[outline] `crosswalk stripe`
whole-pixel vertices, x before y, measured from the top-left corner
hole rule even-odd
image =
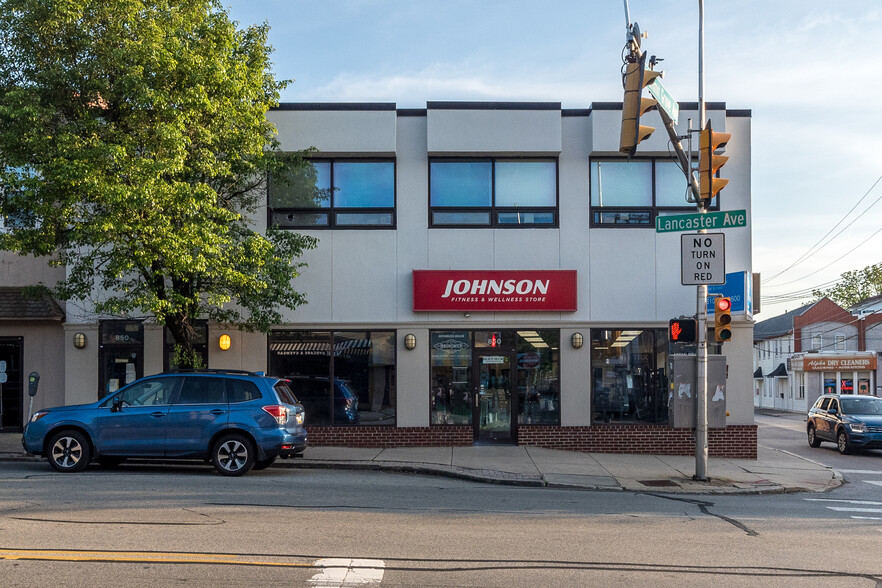
[[[882,486],[882,481],[870,480],[865,480],[863,481],[874,485]]]
[[[882,502],[876,501],[853,500],[841,499],[827,499],[809,498],[805,498],[806,501],[825,502],[843,503],[861,505],[865,505],[882,506]]]
[[[865,474],[878,475],[882,476],[882,470],[860,470],[842,469],[837,470],[841,473]]]
[[[851,512],[879,513],[882,513],[882,509],[860,508],[844,507],[840,507],[828,506],[827,508],[834,511]]]
[[[882,517],[867,517],[863,516],[851,515],[850,519],[851,518],[853,519],[868,520],[882,520]]]

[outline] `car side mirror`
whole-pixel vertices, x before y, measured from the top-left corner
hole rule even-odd
[[[836,408],[832,408],[828,410],[828,414],[832,415],[836,415],[838,414],[838,410]]]
[[[121,410],[122,402],[121,396],[117,395],[118,396],[114,397],[112,401],[111,412],[117,412]]]

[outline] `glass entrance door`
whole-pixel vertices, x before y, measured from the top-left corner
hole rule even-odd
[[[513,397],[512,390],[512,357],[510,352],[499,350],[481,350],[476,352],[474,387],[474,396],[473,415],[476,441],[509,443],[515,440],[512,417],[513,412],[512,401]]]

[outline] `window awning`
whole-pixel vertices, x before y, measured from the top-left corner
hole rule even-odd
[[[765,377],[787,377],[788,375],[785,364],[784,363],[780,363],[775,370]]]
[[[757,368],[753,375],[753,379],[758,379],[763,377],[762,368],[760,367],[758,368]]]
[[[65,313],[56,301],[48,293],[32,297],[25,295],[25,287],[0,287],[0,321],[14,321],[49,320],[63,322],[65,318]]]

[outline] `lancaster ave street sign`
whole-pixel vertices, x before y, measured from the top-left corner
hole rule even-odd
[[[660,78],[656,78],[647,88],[653,97],[657,100],[658,106],[666,112],[672,120],[674,125],[678,124],[679,106],[678,102],[669,94],[662,84]]]
[[[656,233],[669,232],[675,232],[706,229],[723,229],[747,226],[746,216],[746,210],[737,210],[733,211],[722,211],[679,215],[661,216],[656,217]]]
[[[693,234],[681,234],[681,284],[686,285],[724,284],[726,280],[725,267],[725,235],[721,233]]]

